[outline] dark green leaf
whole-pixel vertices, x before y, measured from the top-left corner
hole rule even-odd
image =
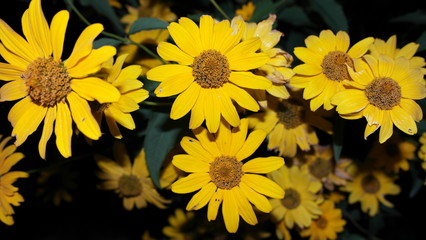
[[[348,22],[342,7],[336,0],[309,0],[311,4],[313,10],[320,14],[320,15],[330,28],[332,30],[336,32],[340,30],[346,31],[347,33],[348,29]]]
[[[119,18],[112,7],[108,2],[109,1],[89,0],[80,0],[80,2],[83,6],[87,6],[89,5],[96,11],[100,14],[106,17],[111,23],[114,29],[118,34],[122,34],[124,33],[123,26],[121,23]]]
[[[421,10],[417,10],[413,12],[412,12],[396,17],[389,20],[391,22],[399,22],[415,24],[426,24],[426,12],[425,12]]]
[[[270,0],[260,0],[256,1],[252,1],[256,7],[252,17],[249,21],[252,22],[258,22],[268,18],[270,13],[271,14],[276,13],[276,12],[286,1],[287,0],[276,1],[278,2],[273,2]]]
[[[422,51],[426,50],[426,31],[424,31],[416,41],[416,43],[420,44],[420,47],[419,45],[418,51]]]
[[[147,127],[144,143],[147,164],[150,175],[154,183],[159,186],[160,171],[162,167],[164,161],[169,151],[173,149],[179,141],[182,130],[187,128],[187,124],[186,119],[174,120],[170,119],[169,115],[169,111],[162,112],[152,111],[149,115],[150,118]]]
[[[311,25],[309,18],[301,7],[297,6],[293,6],[291,7],[285,8],[278,14],[278,18],[284,22],[290,24],[297,26],[306,26]]]
[[[121,41],[111,38],[101,38],[99,39],[94,41],[93,45],[94,49],[96,49],[106,45],[108,45],[116,47],[121,43]]]
[[[138,19],[131,25],[129,32],[129,34],[132,34],[137,33],[144,30],[163,29],[166,29],[169,24],[169,23],[160,19],[156,18],[144,17],[142,17]]]

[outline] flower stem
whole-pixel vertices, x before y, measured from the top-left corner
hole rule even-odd
[[[226,19],[230,20],[230,18],[223,10],[216,2],[215,0],[210,0],[210,1],[214,6]]]

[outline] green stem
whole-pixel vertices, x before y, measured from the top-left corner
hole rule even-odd
[[[210,0],[210,1],[214,6],[226,19],[231,20],[230,18],[222,9],[216,2],[215,0]]]
[[[128,38],[124,38],[119,36],[115,34],[104,31],[103,30],[102,34],[120,41],[125,44],[131,44],[135,45],[140,48],[148,54],[158,60],[165,64],[165,61],[160,57],[156,54],[143,45],[132,40]],[[72,2],[72,0],[66,0],[67,3],[71,8],[85,24],[89,26],[91,24],[81,13],[75,6]]]

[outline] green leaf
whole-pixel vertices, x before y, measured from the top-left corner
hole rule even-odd
[[[348,22],[342,7],[336,0],[309,0],[310,4],[311,2],[312,9],[318,13],[332,30],[336,32],[340,30],[346,31],[347,33],[348,29]]]
[[[142,17],[138,19],[130,26],[129,34],[134,34],[144,30],[162,29],[166,29],[169,24],[169,23],[160,19],[156,18],[144,17]]]
[[[110,38],[101,38],[99,39],[94,41],[93,45],[94,49],[100,48],[100,47],[108,45],[116,47],[122,42],[116,39]]]
[[[415,24],[426,24],[426,12],[425,12],[421,10],[417,10],[413,12],[412,12],[396,17],[389,20],[391,22],[399,22]]]
[[[291,24],[295,26],[307,26],[311,25],[309,18],[302,8],[298,6],[292,6],[290,7],[284,8],[278,15],[278,19],[279,19],[286,23]]]
[[[416,43],[420,44],[419,49],[418,47],[418,51],[422,51],[426,50],[426,31],[423,31],[419,38],[416,41]]]
[[[80,0],[80,3],[84,6],[89,6],[89,5],[96,11],[100,14],[104,16],[111,22],[112,26],[117,33],[121,35],[122,34],[124,34],[123,26],[119,18],[110,4],[106,0],[102,1],[96,0]]]
[[[283,0],[275,2],[274,2],[270,0],[256,0],[258,1],[253,1],[253,2],[255,6],[256,7],[252,17],[249,21],[252,22],[258,22],[268,18],[270,13],[271,14],[276,13],[276,12],[286,1],[287,0]]]
[[[172,120],[169,116],[169,111],[160,112],[156,111],[150,111],[149,117],[150,117],[147,127],[144,143],[147,164],[150,175],[154,183],[159,186],[160,171],[168,153],[174,148],[179,141],[181,136],[180,135],[183,129],[187,129],[187,119],[185,118],[177,120]]]

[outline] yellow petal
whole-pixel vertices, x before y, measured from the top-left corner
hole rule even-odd
[[[209,152],[213,158],[208,162],[210,162],[215,158],[222,155],[222,154],[218,148],[216,142],[215,143],[215,138],[212,133],[211,133],[206,129],[202,127],[193,130],[194,135],[196,136],[203,148]]]
[[[272,211],[272,207],[269,201],[265,196],[258,193],[251,188],[247,186],[248,185],[243,182],[240,182],[240,188],[242,192],[253,205],[256,206],[257,209],[263,212],[268,213]]]
[[[294,49],[294,53],[296,57],[305,63],[313,65],[321,65],[321,64],[323,60],[323,56],[312,49],[303,47],[295,47]]]
[[[393,123],[390,114],[386,111],[384,114],[379,136],[379,142],[382,143],[383,143],[392,136],[393,132]]]
[[[5,60],[12,65],[19,69],[22,69],[22,71],[20,74],[25,71],[25,70],[30,63],[29,61],[11,52],[7,49],[5,47],[1,42],[0,45],[0,54],[4,60]],[[15,78],[12,80],[16,79],[18,78]]]
[[[164,64],[166,65],[161,65],[151,69],[147,72],[147,77],[149,80],[158,81],[163,81],[174,78],[175,75],[179,75],[182,73],[187,73],[187,75],[192,74],[192,68],[187,66],[184,66],[176,64]]]
[[[346,53],[349,47],[350,43],[350,39],[348,34],[344,31],[338,31],[336,35],[336,50],[342,51],[342,52]]]
[[[193,192],[198,190],[209,183],[211,179],[209,173],[193,173],[185,177],[179,179],[171,185],[171,190],[176,193],[188,193]]]
[[[219,207],[223,200],[223,198],[224,192],[227,190],[217,189],[215,190],[209,202],[207,213],[208,222],[216,219]]]
[[[239,216],[240,214],[244,221],[251,225],[254,225],[258,223],[257,219],[252,207],[247,198],[242,192],[239,187],[235,187],[229,190],[233,193],[233,196],[237,201]]]
[[[128,129],[132,130],[136,127],[133,119],[130,113],[127,113],[123,112],[114,105],[110,105],[105,111],[105,117],[107,120],[111,118],[115,120],[117,122],[122,126]]]
[[[49,27],[41,7],[41,0],[35,0],[31,1],[27,12],[27,16],[26,20],[29,22],[26,24],[24,24],[24,16],[23,19],[23,27],[24,33],[30,44],[34,46],[34,49],[40,49],[42,52],[44,54],[39,56],[46,58],[50,57],[52,53],[52,48],[51,37]]]
[[[84,58],[79,59],[79,61],[73,65],[69,64],[68,59],[65,63],[67,70],[71,77],[76,78],[82,78],[87,76],[90,74],[96,73],[101,67],[101,65],[116,54],[116,48],[109,46],[104,46],[97,49],[93,49],[90,53],[85,55]]]
[[[0,20],[0,37],[2,44],[3,45],[12,53],[22,58],[27,62],[29,63],[36,59],[38,56],[36,52],[31,51],[31,47],[26,40],[17,33],[5,22],[1,19]]]
[[[57,60],[61,59],[63,49],[65,34],[69,18],[69,12],[65,10],[61,10],[63,11],[58,12],[53,18],[50,26],[51,38],[53,53],[53,57],[56,61]]]
[[[231,233],[235,233],[237,231],[239,224],[239,217],[237,201],[232,191],[224,191],[222,210],[222,212],[225,224],[227,231]]]
[[[231,72],[229,79],[229,81],[241,87],[253,89],[266,89],[271,87],[272,86],[272,82],[266,78],[262,76],[254,75],[253,73],[249,72]]]
[[[305,63],[307,64],[300,64],[293,68],[293,71],[297,74],[303,75],[312,76],[320,74],[323,70],[321,66],[320,65]]]
[[[201,87],[195,81],[191,83],[191,84],[187,89],[180,94],[178,96],[175,100],[172,106],[172,108],[170,114],[170,118],[173,119],[178,119],[184,116],[192,109],[194,105],[197,100],[201,90]]]
[[[156,96],[161,97],[167,97],[175,95],[180,93],[186,90],[194,81],[194,77],[193,77],[191,72],[189,72],[185,71],[175,75],[172,77],[165,80],[156,88],[154,92],[155,92]]]
[[[60,103],[57,103],[57,109],[55,129],[56,140],[56,144],[60,153],[66,158],[71,156],[71,149],[72,127],[72,120],[70,111],[66,103],[62,102],[58,102]]]
[[[247,136],[248,128],[248,119],[246,118],[242,118],[239,126],[232,129],[232,134],[231,136],[232,138],[230,146],[229,155],[231,156],[235,156],[244,144]]]
[[[216,187],[214,183],[211,182],[206,185],[202,187],[200,191],[194,195],[190,201],[188,203],[186,207],[186,210],[190,211],[191,210],[198,210],[205,206],[210,200],[212,197],[215,191]]]
[[[201,160],[192,155],[183,154],[173,155],[173,159],[172,161],[173,165],[185,172],[209,172],[210,166],[208,162]]]
[[[12,65],[10,64],[0,62],[0,79],[2,79],[4,81],[8,81],[13,80],[20,79],[20,75],[22,74],[25,69],[20,68],[22,67]]]
[[[168,28],[169,32],[174,41],[181,50],[187,54],[192,57],[198,56],[201,51],[199,49],[197,43],[200,43],[200,35],[198,34],[192,35],[180,24],[173,22],[168,26]]]
[[[268,173],[273,171],[276,170],[284,165],[284,159],[281,157],[276,157],[270,156],[272,157],[265,157],[263,158],[259,157],[248,161],[243,165],[242,170],[243,172],[254,173]]]
[[[417,126],[412,116],[410,115],[404,110],[399,106],[394,106],[390,112],[390,115],[395,126],[399,128],[399,129],[407,134],[412,135],[417,133]]]
[[[206,121],[206,125],[208,129],[211,133],[216,133],[219,127],[220,122],[221,118],[220,106],[218,98],[222,97],[217,89],[207,89],[201,88],[201,92],[200,95],[204,95],[204,113]]]
[[[47,109],[47,111],[46,116],[44,120],[44,124],[41,137],[38,145],[39,153],[42,159],[46,159],[46,147],[47,143],[51,136],[52,135],[54,122],[56,118],[56,113],[57,111],[56,106],[54,106]]]
[[[284,190],[276,183],[268,178],[265,177],[260,175],[252,174],[244,174],[241,179],[241,181],[245,183],[249,187],[253,189],[255,191],[259,193],[273,198],[277,198],[280,199],[284,197]]]
[[[374,41],[374,38],[372,37],[367,37],[353,45],[347,53],[350,57],[354,58],[358,58],[364,55],[368,50],[370,46]]]
[[[92,102],[95,98],[99,103],[109,103],[118,101],[120,98],[120,92],[111,84],[101,79],[94,77],[90,77],[82,79],[73,79],[71,82],[71,88],[82,97]]]
[[[255,130],[249,134],[244,144],[238,152],[235,157],[240,161],[241,161],[252,155],[255,152],[266,137],[266,132],[263,130],[258,129],[260,130]]]
[[[13,129],[12,136],[16,137],[15,145],[19,146],[26,140],[28,136],[32,134],[38,127],[43,120],[47,111],[47,108],[38,105],[31,102],[26,110],[20,117]]]
[[[227,96],[226,92],[222,89],[218,89],[218,93],[219,91],[221,96],[218,100],[220,105],[221,113],[225,120],[233,126],[237,126],[240,124],[240,120],[239,115],[230,97]]]
[[[202,49],[205,50],[212,49],[213,45],[213,34],[214,21],[212,17],[208,15],[204,15],[200,17],[200,28],[199,26],[200,33],[200,37]]]
[[[0,88],[0,102],[7,101],[12,101],[23,98],[24,97],[28,94],[28,88],[23,79],[19,79],[12,81],[5,84]]]
[[[330,30],[322,30],[320,33],[319,37],[320,39],[325,52],[329,52],[337,50],[336,49],[336,37],[332,31]]]
[[[174,61],[182,65],[191,65],[194,61],[194,57],[189,55],[190,54],[186,53],[179,48],[177,46],[167,42],[160,42],[157,48],[158,53],[160,57],[167,61]]]
[[[208,163],[212,162],[214,158],[213,155],[202,146],[199,141],[193,138],[187,137],[183,137],[180,143],[181,147],[190,155],[195,157],[200,160],[205,162]]]
[[[230,97],[237,102],[238,105],[246,109],[251,111],[256,112],[260,109],[259,105],[255,99],[243,89],[236,86],[233,84],[227,83],[223,85],[223,91]]]

